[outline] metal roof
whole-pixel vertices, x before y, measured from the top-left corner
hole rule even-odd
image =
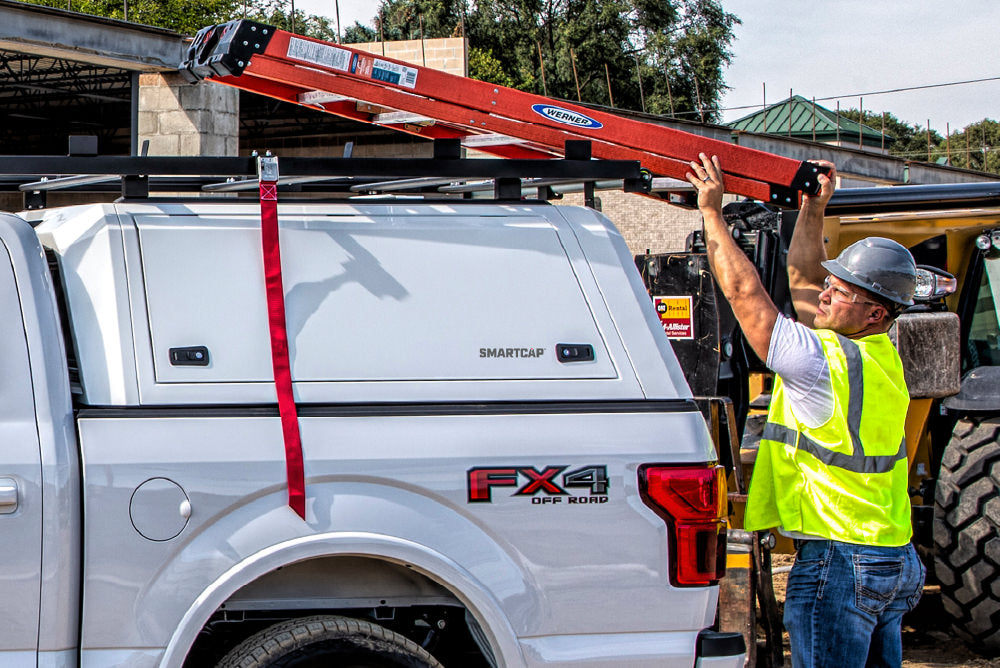
[[[797,95],[770,106],[763,110],[753,113],[728,124],[732,129],[741,131],[784,135],[823,142],[840,141],[847,143],[857,143],[860,131],[863,144],[867,146],[881,147],[883,142],[883,134],[875,129],[844,117],[801,96]],[[892,137],[885,134],[884,141],[887,146],[896,140]]]

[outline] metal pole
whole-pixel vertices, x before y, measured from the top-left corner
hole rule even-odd
[[[951,165],[950,154],[950,123],[946,123],[946,149],[947,163],[945,164]]]
[[[339,10],[339,0],[334,0],[335,8],[335,15],[337,31],[337,37],[336,41],[338,44],[341,43],[341,26]]]
[[[793,89],[790,88],[789,93],[789,98],[787,107],[788,109],[788,116],[787,135],[790,137],[792,134],[792,107]]]
[[[671,117],[675,117],[675,112],[670,81],[669,71],[665,67],[665,76],[668,95],[668,101],[670,109]]]
[[[570,48],[571,64],[574,76],[575,85],[578,98],[578,101],[582,101],[576,66],[575,63],[575,53],[573,49],[574,48]]]
[[[966,168],[971,170],[971,146],[972,126],[967,127],[965,132],[966,148],[966,159],[967,157]]]
[[[291,6],[291,15],[290,28],[290,32],[294,34],[295,32],[295,5],[294,0],[290,0]]]
[[[604,64],[606,72],[606,76],[607,86],[610,104],[613,109],[614,107],[613,95],[611,86],[609,70],[607,63]]]
[[[812,99],[812,141],[816,142],[816,109],[815,96]]]
[[[426,58],[424,36],[422,25],[422,14],[418,14],[418,21],[420,41],[421,45],[422,65],[426,68]]]
[[[858,146],[859,150],[863,150],[863,127],[864,123],[863,102],[863,98],[859,98],[859,144]]]
[[[840,103],[838,99],[836,109],[836,140],[838,147],[840,143]]]
[[[543,95],[548,97],[546,82],[544,66],[544,61],[541,48],[540,41],[536,39],[536,45],[538,50],[540,65],[540,69],[543,88]]]
[[[697,72],[692,69],[694,68],[688,68],[692,70],[693,79],[695,87],[696,97],[700,120],[703,124],[705,122],[704,117],[703,106],[702,101],[700,96],[700,92],[698,84],[698,79]]]
[[[767,125],[767,114],[766,91],[766,82],[762,82],[762,92],[763,114],[763,133],[767,133],[768,130]]]
[[[641,72],[638,59],[636,54],[634,52],[633,56],[635,64],[636,64],[637,76],[639,87],[642,111],[645,113],[646,110],[644,100],[644,95],[641,76]]]
[[[926,136],[927,140],[927,161],[930,162],[931,160],[931,145],[930,126],[930,122],[928,118],[927,120]]]

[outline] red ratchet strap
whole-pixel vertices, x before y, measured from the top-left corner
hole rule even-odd
[[[288,504],[301,518],[305,520],[305,488],[303,459],[297,412],[291,378],[282,275],[277,210],[277,196],[278,164],[277,157],[269,155],[258,158],[258,170],[260,194],[262,245],[273,372],[284,442],[288,493]]]

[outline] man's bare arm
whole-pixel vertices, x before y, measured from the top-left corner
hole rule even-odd
[[[685,175],[698,191],[698,205],[704,218],[705,236],[710,268],[720,288],[730,304],[748,342],[760,359],[766,360],[770,344],[771,333],[779,313],[763,286],[754,266],[733,239],[723,218],[721,205],[724,188],[722,172],[717,156],[711,159],[700,153],[701,164],[690,162],[693,173]]]
[[[816,162],[830,168],[829,176],[820,174],[818,178],[821,188],[817,195],[804,195],[802,204],[793,233],[787,258],[790,295],[799,321],[809,327],[813,325],[820,293],[823,289],[823,282],[827,274],[820,263],[827,259],[823,231],[823,222],[826,205],[834,192],[836,173],[834,164],[824,161]]]

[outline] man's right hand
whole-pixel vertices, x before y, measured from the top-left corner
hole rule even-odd
[[[818,207],[821,212],[823,211],[835,191],[836,175],[836,168],[833,162],[822,160],[812,160],[808,162],[829,168],[829,174],[820,173],[817,179],[820,185],[820,189],[818,193],[814,195],[803,194],[803,206]]]

